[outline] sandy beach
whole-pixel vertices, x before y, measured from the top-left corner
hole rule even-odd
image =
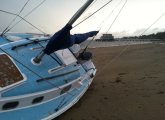
[[[95,78],[92,84],[88,90],[78,103],[66,112],[54,120],[165,120],[165,45],[155,44],[148,44],[144,45],[135,45],[115,47],[101,48],[96,48],[91,50],[94,55],[93,60],[98,70]]]

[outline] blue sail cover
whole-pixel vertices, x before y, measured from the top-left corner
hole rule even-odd
[[[55,51],[62,49],[64,49],[70,47],[74,44],[78,44],[86,40],[90,37],[96,36],[95,35],[99,32],[97,31],[93,31],[86,33],[82,34],[78,34],[70,35],[70,31],[72,28],[73,27],[67,24],[66,26],[59,31],[54,34],[51,38],[46,47],[44,50],[44,54],[45,53],[49,55]]]
[[[85,33],[81,34],[78,34],[70,35],[70,40],[71,46],[74,44],[79,44],[83,42],[89,38],[89,37],[93,37],[93,36],[97,35],[98,31],[93,31]]]

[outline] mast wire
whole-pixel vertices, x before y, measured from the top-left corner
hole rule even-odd
[[[121,2],[122,0],[114,7],[114,8],[102,22],[101,22],[99,26],[101,26],[97,28],[102,28],[104,25],[105,21],[109,18],[110,18],[114,11]]]
[[[26,6],[30,1],[31,0],[27,0],[26,2],[18,13],[15,17],[14,19],[13,17],[13,19],[9,24],[4,30],[1,35],[2,37],[8,30],[8,29],[17,18],[18,16],[19,18],[19,16]]]
[[[128,0],[126,0],[124,4],[115,18],[109,28],[106,33],[107,34],[112,27],[115,22],[122,11],[126,4]],[[121,2],[121,1],[120,0],[120,2]],[[119,5],[119,4],[118,3],[118,5]]]
[[[140,34],[140,36],[145,35],[143,34],[147,31],[155,24],[165,15],[165,13],[163,13],[163,15],[162,13],[160,17],[159,15],[159,18],[154,21],[151,25]]]
[[[114,8],[106,18],[101,22],[100,27],[98,31],[99,31],[99,33],[102,28],[104,24],[105,20],[109,18],[117,7],[119,6],[122,1],[122,0],[114,7]],[[83,51],[84,52],[88,49],[89,45],[95,40],[95,38],[97,35],[93,37],[91,41],[90,39],[90,41],[86,46]],[[126,1],[122,8],[113,22],[113,24],[121,12],[127,2],[127,0]],[[107,32],[105,33],[107,33],[112,26],[112,23],[111,25]],[[102,25],[101,26],[101,24],[102,24]]]
[[[47,34],[45,32],[38,28],[34,25],[28,21],[24,18],[17,14],[10,12],[2,10],[0,10],[0,12],[8,13],[9,14],[14,15],[18,15],[18,17],[19,17],[27,23],[29,24],[44,34]],[[8,31],[7,30],[7,32],[8,32]]]
[[[8,29],[10,30],[6,32],[8,32],[12,29],[23,20],[33,12],[38,8],[45,2],[47,1],[45,0],[42,1],[28,13],[26,15],[20,18],[22,19],[20,20]],[[46,34],[45,32],[44,32],[40,29],[36,27],[35,28],[41,32],[41,33]],[[34,25],[32,26],[34,27]]]
[[[109,1],[97,10],[86,18],[78,23],[74,26],[72,27],[74,28],[78,26],[79,25],[84,22],[95,14],[105,7],[111,2],[113,1],[111,0]]]

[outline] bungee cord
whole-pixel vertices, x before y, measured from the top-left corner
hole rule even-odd
[[[120,1],[114,8],[107,16],[101,23],[98,28],[102,28],[103,27],[106,20],[108,20],[108,18],[110,18],[114,11],[120,4],[122,1],[123,0],[120,0]]]
[[[77,24],[72,28],[74,28],[81,24],[94,15],[98,12],[105,7],[110,3],[113,1],[111,0],[109,1],[97,10],[89,16]],[[93,36],[92,40],[90,40],[88,44],[86,46],[82,52],[82,54],[87,50],[89,46],[95,39],[95,37],[98,35],[94,35],[96,36]],[[100,27],[98,31],[98,33],[99,33],[103,25],[102,23],[106,20],[105,19],[101,22]],[[111,14],[108,15],[108,16],[109,17]],[[96,1],[95,0],[95,2],[96,2]]]
[[[23,63],[16,58],[14,57],[10,54],[0,47],[0,50],[9,56],[14,60],[24,67],[35,75],[41,79],[45,79],[44,78],[34,71],[27,66],[23,64]],[[54,87],[59,88],[57,89],[62,90],[59,86],[57,86],[50,82],[49,81],[45,81],[45,82]],[[67,91],[66,92],[67,94],[73,96],[75,96]]]
[[[122,0],[114,7],[114,8],[110,13],[101,23],[102,24],[99,29],[99,33],[102,28],[104,24],[105,20],[107,20],[112,14],[117,7],[121,4]],[[115,22],[118,17],[125,6],[127,2],[127,0],[126,0],[124,4],[117,15],[112,23],[108,29],[106,33],[108,33],[108,32],[112,26]],[[90,42],[89,40],[89,42],[85,48],[84,48],[83,52],[85,52],[88,48],[90,44],[94,41],[96,36],[94,36]]]

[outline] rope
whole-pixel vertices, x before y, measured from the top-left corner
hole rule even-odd
[[[125,6],[127,2],[127,0],[126,0],[124,4],[115,18],[109,28],[106,33],[108,33],[111,28],[115,22],[118,17]]]
[[[89,16],[83,20],[79,22],[79,23],[72,27],[75,28],[76,27],[91,17],[98,12],[105,7],[111,2],[113,1],[111,0],[105,4],[93,13]]]
[[[97,28],[102,28],[106,20],[111,16],[114,11],[114,10],[117,6],[107,15],[107,16],[100,24],[99,26],[101,26]],[[123,0],[119,1],[121,2]]]
[[[84,11],[86,11],[92,7],[97,1],[98,0],[96,0]]]
[[[4,30],[1,35],[2,37],[4,33],[5,34],[8,30],[8,29],[11,25],[17,18],[18,16],[19,18],[19,16],[29,2],[31,0],[27,0],[27,1],[23,6],[19,12],[15,17]]]
[[[27,66],[25,65],[21,62],[12,56],[7,52],[0,47],[0,50],[9,56],[14,60],[20,64],[34,74],[40,78],[43,79],[43,77],[39,75],[39,74],[32,70]],[[60,87],[56,86],[52,83],[48,81],[44,81],[46,82],[50,85],[54,87],[56,87],[60,90],[62,90]],[[71,96],[75,96],[67,91],[66,92],[67,94]]]

